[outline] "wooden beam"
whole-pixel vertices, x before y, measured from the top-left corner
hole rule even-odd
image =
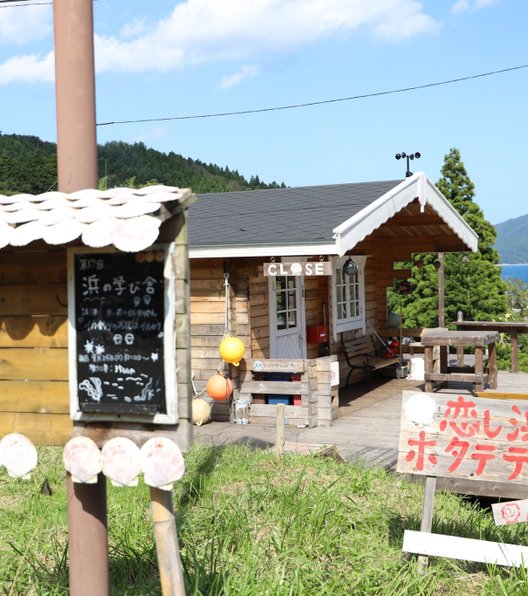
[[[528,547],[504,543],[493,542],[417,531],[405,530],[402,551],[416,554],[472,561],[503,566],[528,567]]]

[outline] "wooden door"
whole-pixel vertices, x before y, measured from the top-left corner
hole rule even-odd
[[[306,345],[304,299],[304,278],[300,276],[275,276],[270,278],[270,358],[280,358],[289,359],[306,357]]]

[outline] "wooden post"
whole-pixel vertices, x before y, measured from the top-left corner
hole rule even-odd
[[[173,511],[172,492],[151,487],[150,490],[153,524],[157,550],[158,563],[160,575],[160,582],[163,596],[185,596],[185,589],[182,564],[180,554],[175,519]]]
[[[280,457],[283,453],[284,449],[284,427],[285,419],[284,404],[277,404],[276,435],[276,455]]]
[[[445,327],[445,260],[443,252],[438,252],[438,261],[439,265],[438,270],[438,321],[439,327]]]
[[[430,476],[426,477],[425,485],[423,507],[420,531],[423,532],[431,532],[432,526],[432,521],[434,506],[434,501],[436,485],[436,477]],[[424,556],[420,556],[418,559],[418,569],[419,573],[424,573],[428,563],[428,557]]]
[[[462,346],[457,346],[456,350],[457,358],[457,366],[460,367],[464,366],[464,347]],[[463,313],[461,310],[457,311],[457,322],[461,322],[463,319]]]
[[[518,352],[518,335],[516,330],[512,330],[510,336],[511,334],[511,349],[512,371],[514,373],[519,373]]]
[[[55,73],[56,87],[58,189],[62,192],[71,192],[87,188],[98,188],[95,104],[95,91],[93,25],[92,0],[54,0]],[[103,596],[109,593],[106,494],[106,479],[100,474],[97,484],[73,485],[71,478],[68,479],[69,567],[70,594],[75,595]]]

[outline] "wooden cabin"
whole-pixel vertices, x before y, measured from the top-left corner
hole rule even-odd
[[[340,348],[342,338],[390,333],[387,312],[387,289],[407,272],[394,269],[395,263],[408,260],[413,253],[473,251],[477,250],[477,236],[424,173],[417,173],[405,180],[247,191],[199,195],[189,212],[189,251],[191,267],[191,349],[195,388],[200,392],[219,365],[218,347],[225,333],[238,336],[246,345],[245,360],[312,359],[333,355],[340,361],[342,383],[349,375]],[[343,266],[350,257],[354,263],[352,275],[343,274]],[[237,367],[231,367],[230,373],[235,379],[239,376]],[[363,372],[359,370],[349,380],[359,379]]]

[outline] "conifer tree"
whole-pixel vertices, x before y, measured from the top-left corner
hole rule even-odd
[[[474,253],[445,253],[445,320],[447,325],[456,320],[458,311],[462,311],[465,320],[497,320],[504,316],[507,310],[506,285],[501,279],[498,254],[494,247],[496,232],[494,226],[485,219],[482,211],[474,200],[474,186],[467,173],[458,149],[452,148],[445,157],[437,187],[478,235],[478,251]],[[415,255],[412,269],[414,290],[410,296],[393,297],[392,304],[401,302],[405,327],[430,327],[438,325],[438,278],[436,254]]]

